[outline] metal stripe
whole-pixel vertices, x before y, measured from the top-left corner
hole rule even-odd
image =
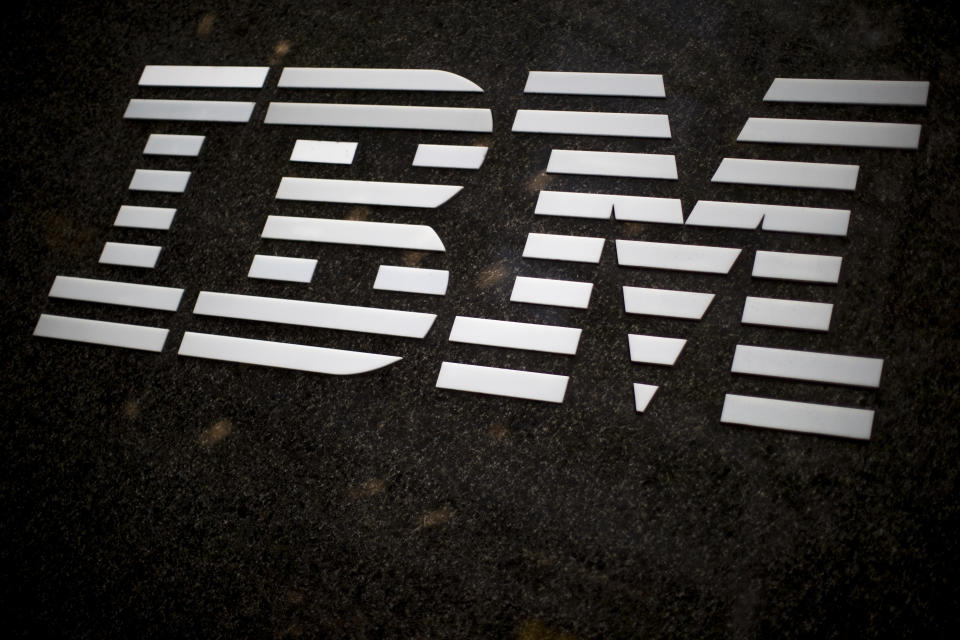
[[[593,73],[530,71],[523,93],[574,95],[622,96],[631,97],[665,97],[663,75],[622,73]]]
[[[513,302],[519,302],[584,309],[588,308],[593,286],[593,283],[528,277],[521,276],[516,278],[510,299]]]
[[[634,314],[678,318],[682,319],[701,320],[714,299],[715,294],[695,292],[624,286],[623,292],[625,312]]]
[[[450,273],[446,270],[404,267],[398,266],[380,265],[373,287],[374,289],[433,295],[446,295]]]
[[[297,139],[290,157],[290,161],[350,165],[353,162],[358,142],[344,142],[309,140]]]
[[[184,193],[192,172],[186,171],[151,170],[143,169],[136,169],[129,185],[129,190],[174,193]]]
[[[658,114],[534,110],[520,109],[516,113],[512,128],[513,132],[577,135],[589,135],[670,139],[671,135],[668,115]]]
[[[764,101],[800,102],[840,104],[858,104],[920,106],[926,106],[929,89],[929,82],[923,81],[846,80],[825,79],[775,78],[764,97]]]
[[[316,242],[431,251],[445,251],[444,245],[434,230],[428,226],[392,223],[279,216],[269,215],[260,237],[271,239]]]
[[[46,314],[41,314],[33,334],[34,336],[51,338],[86,343],[157,352],[162,352],[169,330],[160,328],[77,318]]]
[[[339,330],[423,339],[429,331],[436,317],[434,314],[287,299],[201,291],[193,311],[195,314]]]
[[[270,67],[235,66],[146,65],[139,81],[139,86],[194,87],[225,88],[262,88]]]
[[[623,266],[724,274],[728,273],[742,250],[737,248],[622,240],[616,240],[618,264]]]
[[[456,316],[455,320],[448,339],[452,342],[458,342],[506,348],[528,350],[569,355],[575,355],[581,334],[581,329],[548,325]]]
[[[833,284],[838,284],[843,257],[820,255],[762,251],[757,251],[752,272],[753,277],[814,282]]]
[[[741,345],[737,345],[731,369],[733,373],[738,373],[832,384],[841,384],[875,388],[879,387],[883,363],[881,359],[764,347]]]
[[[683,339],[646,335],[628,334],[628,341],[630,356],[632,362],[658,365],[673,366],[683,349],[687,341]]]
[[[121,205],[113,226],[160,230],[169,230],[177,209],[167,208]]]
[[[249,121],[255,106],[255,102],[217,101],[138,99],[131,99],[124,114],[124,119],[138,119],[184,121],[229,122],[244,123]]]
[[[855,190],[859,170],[859,166],[821,163],[793,162],[736,158],[724,158],[712,178],[712,182],[759,185],[846,190]]]
[[[833,307],[833,304],[804,301],[754,297],[747,297],[743,309],[741,323],[746,324],[821,331],[829,330]]]
[[[726,394],[720,422],[758,427],[868,440],[871,435],[874,411],[861,409],[728,394]]]
[[[401,357],[287,343],[249,339],[191,332],[185,332],[178,353],[183,356],[289,369],[334,375],[354,375],[374,371],[399,361]]]
[[[354,104],[304,103],[270,102],[265,119],[266,124],[407,129],[460,131],[492,133],[492,112],[488,109]]]
[[[195,157],[199,155],[205,136],[193,135],[151,134],[143,150],[144,155],[163,155],[189,157]]]
[[[305,283],[311,283],[318,260],[312,259],[263,255],[254,255],[248,274],[248,278],[254,278]]]
[[[405,183],[282,177],[275,199],[323,202],[429,208],[435,208],[445,203],[462,189],[462,186],[412,183]]]
[[[568,150],[553,149],[551,153],[546,172],[568,174],[677,180],[678,175],[674,155]]]
[[[569,378],[565,376],[542,373],[447,362],[443,362],[436,383],[437,388],[558,403],[562,404]]]
[[[603,248],[604,242],[603,238],[551,234],[529,233],[522,255],[526,258],[532,258],[592,263],[599,263]]]
[[[184,289],[122,282],[62,276],[57,275],[49,293],[50,297],[98,303],[171,311],[177,311]]]
[[[747,142],[824,145],[908,149],[918,149],[921,128],[919,124],[791,119],[763,118],[750,117],[738,136],[738,142]]]
[[[426,144],[420,143],[418,147],[413,162],[413,166],[444,168],[471,169],[480,169],[485,159],[488,148],[484,146],[473,146]]]
[[[278,84],[279,88],[363,90],[438,91],[483,92],[482,88],[463,77],[443,70],[421,69],[345,68],[293,67],[288,67],[283,70]]]
[[[158,246],[111,242],[106,242],[98,263],[105,264],[146,268],[154,268],[159,257],[162,247]]]

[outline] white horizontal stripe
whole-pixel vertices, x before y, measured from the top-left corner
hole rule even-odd
[[[158,246],[110,242],[106,242],[98,263],[106,264],[147,268],[154,268],[162,248]]]
[[[519,302],[584,309],[588,308],[589,301],[594,283],[527,277],[516,277],[510,300],[514,302]]]
[[[833,304],[802,301],[754,297],[746,297],[741,322],[745,324],[824,331],[829,329],[833,308]]]
[[[759,427],[868,440],[871,434],[874,411],[868,410],[737,395],[726,394],[720,422]]]
[[[617,196],[614,200],[614,216],[617,221],[651,222],[673,224],[683,224],[683,216],[681,200],[676,199],[651,197]]]
[[[448,286],[449,274],[448,270],[402,267],[398,266],[380,265],[373,287],[373,289],[434,295],[445,295]]]
[[[169,208],[121,205],[114,223],[114,226],[161,230],[169,230],[177,209]]]
[[[753,346],[737,345],[731,370],[732,372],[781,378],[879,388],[883,363],[881,359]]]
[[[762,225],[762,230],[769,231],[803,233],[834,236],[846,236],[849,224],[850,210],[781,206],[779,207],[768,207],[764,214]]]
[[[707,293],[647,288],[624,286],[623,291],[625,309],[626,313],[696,320],[701,320],[715,297],[714,293]]]
[[[645,411],[657,390],[659,386],[639,383],[634,383],[633,385],[635,405],[636,412],[640,413]]]
[[[670,366],[674,365],[686,343],[685,339],[670,338],[657,336],[629,334],[628,339],[631,361],[639,363],[653,364]]]
[[[592,263],[599,263],[603,248],[604,238],[549,234],[529,233],[523,252],[522,257]]]
[[[129,185],[129,190],[181,193],[185,191],[191,172],[184,171],[151,170],[137,169],[134,174]]]
[[[290,161],[349,165],[353,162],[357,146],[357,142],[344,142],[309,140],[297,139],[290,157]]]
[[[840,104],[857,104],[923,106],[927,104],[929,82],[920,81],[847,80],[823,79],[776,78],[771,85],[764,97],[764,101],[801,102]]]
[[[199,87],[222,88],[259,88],[263,85],[270,67],[210,66],[146,65],[139,81],[139,86]]]
[[[616,212],[616,220],[683,224],[681,201],[676,199],[591,193],[545,191],[540,191],[535,211],[536,215],[544,215],[598,219],[609,219],[612,210]]]
[[[307,283],[311,282],[318,260],[311,259],[263,255],[254,255],[251,266],[248,272],[248,278],[254,278]]]
[[[482,146],[419,144],[413,162],[413,166],[468,169],[479,169],[484,162],[488,147]]]
[[[288,67],[283,70],[278,84],[278,88],[293,88],[375,90],[430,91],[483,92],[482,88],[464,77],[442,70],[420,69],[346,68]]]
[[[619,266],[625,266],[724,274],[729,272],[740,253],[741,249],[721,247],[622,240],[616,240],[616,247]]]
[[[168,333],[168,329],[100,321],[46,314],[41,314],[33,334],[34,336],[52,338],[87,343],[157,352],[162,352]]]
[[[859,166],[835,164],[796,162],[734,158],[724,158],[712,179],[713,182],[776,186],[846,190],[855,190]]]
[[[51,288],[49,297],[107,304],[172,311],[177,311],[184,289],[122,282],[62,276],[57,276]]]
[[[462,189],[462,186],[409,183],[403,183],[282,177],[275,199],[359,204],[412,207],[435,208],[445,203]]]
[[[449,336],[449,341],[516,349],[529,350],[570,355],[575,355],[582,329],[547,325],[515,322],[457,316],[455,320]]]
[[[517,110],[512,129],[513,132],[520,132],[577,135],[589,135],[658,138],[670,139],[671,135],[668,116],[659,114],[623,113],[568,111],[526,110]]]
[[[832,256],[762,251],[757,251],[752,273],[753,277],[816,282],[834,284],[838,283],[842,260],[841,256]]]
[[[336,375],[353,375],[373,371],[399,361],[400,357],[294,344],[189,332],[185,332],[178,355],[265,366]]]
[[[490,109],[353,104],[304,103],[270,102],[265,119],[265,124],[382,128],[481,132],[485,133],[492,132],[492,115]]]
[[[674,155],[588,151],[565,150],[553,149],[547,167],[547,173],[662,179],[678,179]]]
[[[249,121],[255,105],[253,102],[185,100],[130,99],[123,118],[130,119],[167,120],[178,121],[235,122],[241,123]]]
[[[378,222],[292,217],[269,215],[260,237],[271,239],[330,243],[418,250],[444,251],[444,245],[434,230],[428,226]]]
[[[306,301],[201,291],[193,312],[197,314],[320,328],[416,338],[424,338],[429,331],[436,317],[434,314]]]
[[[592,219],[609,219],[612,213],[613,205],[613,196],[601,194],[570,192],[561,192],[540,190],[535,210],[535,215],[543,215]]]
[[[919,124],[791,119],[762,118],[750,117],[737,138],[739,142],[747,142],[830,145],[841,146],[913,149],[918,149],[921,129]]]
[[[447,362],[443,361],[436,384],[437,388],[456,390],[493,395],[558,403],[562,404],[569,378],[566,376]]]
[[[846,236],[850,214],[850,210],[732,202],[698,201],[686,221],[687,225],[755,229],[762,223],[764,230],[816,234],[836,236]]]
[[[529,93],[642,97],[665,97],[665,92],[662,75],[645,74],[559,72],[530,71],[524,92]]]
[[[685,222],[686,225],[729,228],[750,229],[758,228],[767,210],[766,205],[746,203],[711,201],[698,201]]]
[[[192,157],[199,155],[205,136],[193,135],[151,134],[143,150],[145,155],[162,155]]]

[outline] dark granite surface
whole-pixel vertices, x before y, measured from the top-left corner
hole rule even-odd
[[[958,29],[947,4],[781,2],[299,3],[37,3],[12,11],[3,20],[3,401],[0,473],[0,572],[6,637],[391,637],[599,638],[632,637],[954,637],[958,623],[958,553],[957,198]],[[532,214],[538,188],[681,197],[686,215],[698,198],[852,208],[848,238],[537,217]],[[200,288],[428,311],[439,315],[424,341],[204,318],[190,313]],[[268,127],[261,120],[273,98],[491,107],[496,127],[491,135]],[[184,329],[398,354],[402,362],[361,377],[332,377],[177,357]],[[736,133],[750,115],[920,122],[924,130],[918,152],[736,144]],[[866,443],[722,425],[718,419],[725,391],[877,409],[873,438]],[[448,252],[434,255],[259,240],[263,221],[272,213],[412,222],[435,226]],[[869,390],[734,376],[728,370],[738,342],[885,357],[882,386]],[[464,184],[449,205],[435,211],[276,202],[272,196],[282,174]],[[276,82],[282,65],[438,68],[462,74],[485,88],[484,94],[279,91]],[[926,109],[763,104],[763,93],[775,76],[930,80]],[[669,113],[674,138],[661,141],[510,134],[517,107]],[[860,181],[854,194],[710,184],[710,176],[725,155],[860,164]],[[443,359],[570,374],[566,401],[559,406],[436,390],[433,385]],[[451,344],[446,339],[456,314],[584,327],[575,358]],[[668,183],[542,174],[551,147],[676,153],[681,179]],[[41,311],[169,327],[172,333],[160,355],[39,339],[30,335]],[[728,277],[618,268],[613,237],[744,247]],[[528,69],[663,73],[666,100],[523,95]],[[133,280],[187,289],[176,315],[46,299],[56,274]],[[124,122],[122,112],[131,96],[257,100],[250,125]],[[167,90],[136,87],[144,64],[270,64],[264,90]],[[834,302],[834,324],[826,335],[741,326],[744,294]],[[837,287],[756,281],[749,276],[754,249],[844,255]],[[715,304],[700,323],[624,315],[620,290],[623,284],[716,292]],[[567,311],[508,303],[516,274],[589,280],[597,283],[589,310]],[[573,266],[520,259],[524,239],[531,230],[607,237],[601,264]],[[374,291],[370,285],[380,262],[449,268],[452,286],[444,299]],[[418,141],[491,145],[487,163],[476,173],[414,168],[409,163]],[[311,286],[248,281],[245,271],[256,252],[321,258]],[[298,136],[360,141],[352,167],[290,167],[288,151]],[[629,363],[626,333],[684,336],[690,343],[672,370]],[[103,240],[163,244],[159,268],[146,275],[96,264]],[[126,185],[137,167],[190,169],[194,174],[184,196],[128,195]],[[139,153],[149,132],[203,133],[208,138],[198,159],[145,158]],[[111,228],[120,203],[178,207],[170,233]],[[632,382],[662,385],[646,415],[633,413]]]

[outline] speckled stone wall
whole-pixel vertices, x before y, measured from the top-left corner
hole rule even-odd
[[[947,5],[900,2],[603,2],[41,3],[9,11],[3,23],[3,361],[4,420],[0,444],[0,572],[6,634],[13,637],[596,638],[647,637],[952,637],[958,624],[957,211],[958,24]],[[296,100],[487,107],[494,111],[492,135],[264,126],[266,103],[294,96],[275,87],[283,66],[434,68],[461,74],[485,88],[483,95],[305,91]],[[752,201],[852,209],[848,238],[533,216],[539,188],[681,198],[686,215],[697,200]],[[190,311],[200,289],[427,311],[439,317],[424,341],[193,316]],[[404,360],[361,377],[335,377],[177,357],[176,348],[185,329],[395,354]],[[107,240],[163,244],[157,270],[127,278],[187,289],[177,314],[47,300],[56,274],[122,279],[129,272],[96,264]],[[737,144],[736,136],[748,116],[878,120],[923,124],[919,151]],[[720,424],[725,392],[874,408],[877,413],[869,443]],[[269,213],[430,224],[447,244],[443,255],[260,240]],[[732,375],[729,362],[739,342],[885,358],[881,388],[868,390]],[[462,184],[464,191],[434,211],[274,201],[273,196],[282,175]],[[927,108],[763,104],[762,95],[776,76],[930,80]],[[860,164],[860,181],[854,194],[712,184],[710,178],[722,158],[730,156]],[[668,113],[671,140],[511,134],[517,108]],[[554,405],[438,390],[433,386],[443,359],[570,375],[565,403]],[[448,343],[449,328],[457,314],[583,327],[580,350],[572,357]],[[43,312],[170,327],[164,353],[152,354],[33,338],[32,329]],[[543,174],[551,147],[676,154],[680,179],[674,182]],[[717,276],[617,267],[613,238],[743,247],[730,275]],[[523,95],[528,70],[663,73],[666,99]],[[121,119],[132,96],[256,100],[250,125],[158,124]],[[149,89],[136,86],[145,64],[271,65],[263,90]],[[825,335],[740,325],[745,294],[834,302],[834,323]],[[844,256],[838,286],[759,281],[749,274],[757,248]],[[713,291],[717,299],[701,323],[624,314],[622,285]],[[508,302],[517,274],[594,281],[589,310],[562,310]],[[600,265],[571,265],[520,258],[527,232],[604,236],[608,240]],[[378,263],[450,269],[449,295],[433,299],[371,290]],[[409,166],[418,142],[490,145],[488,160],[476,173]],[[253,282],[245,274],[256,252],[319,258],[311,285]],[[359,141],[355,165],[290,168],[292,141],[305,137]],[[673,369],[630,364],[627,333],[682,336],[689,344]],[[177,219],[167,234],[111,227],[120,203],[178,207]],[[126,192],[134,168],[193,170],[186,194],[160,197]],[[143,158],[145,137],[156,131],[207,135],[198,159]],[[661,385],[646,414],[633,411],[632,382]]]

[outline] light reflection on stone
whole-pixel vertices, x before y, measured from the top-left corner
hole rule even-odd
[[[517,640],[576,640],[576,636],[572,634],[560,631],[560,630],[550,626],[538,619],[529,619],[522,622],[517,629],[515,636]]]
[[[46,219],[44,227],[45,239],[50,248],[72,255],[83,255],[89,251],[88,247],[103,245],[97,240],[98,230],[91,226],[78,227],[74,220],[60,215],[54,215]]]
[[[346,217],[347,220],[360,221],[364,221],[369,217],[370,211],[371,211],[369,206],[353,206]]]
[[[488,432],[491,438],[495,442],[503,442],[509,435],[509,429],[502,423],[497,422],[490,425]]]
[[[642,223],[636,222],[625,222],[620,227],[620,237],[635,238],[642,237],[642,236],[647,226]]]
[[[275,634],[275,638],[299,638],[303,637],[304,633],[302,626],[300,624],[294,623],[294,624],[282,631]]]
[[[502,262],[489,267],[478,274],[476,282],[476,286],[481,289],[487,289],[493,286],[508,276],[510,272],[506,264]]]
[[[291,43],[286,40],[281,40],[276,45],[272,54],[269,59],[269,64],[273,65],[276,64],[280,64],[291,49]]]
[[[384,493],[386,486],[386,480],[379,478],[370,478],[350,490],[351,497],[356,498],[370,497]]]
[[[412,267],[416,267],[420,265],[423,260],[427,255],[428,252],[422,251],[405,251],[402,256],[402,261],[405,266]]]
[[[452,521],[455,515],[455,511],[450,506],[444,506],[442,508],[424,513],[420,518],[416,530],[430,528],[446,524]]]
[[[216,15],[214,12],[208,12],[202,16],[198,23],[196,32],[197,36],[204,36],[209,35],[212,30]]]
[[[233,427],[232,421],[228,419],[224,418],[216,421],[201,434],[200,443],[203,446],[211,446],[222,440],[231,434]]]
[[[123,416],[128,420],[136,420],[140,415],[140,410],[138,400],[127,400],[123,406]]]
[[[532,192],[538,192],[549,187],[550,184],[553,180],[553,176],[548,175],[545,171],[541,171],[534,176],[527,184],[527,189]]]

